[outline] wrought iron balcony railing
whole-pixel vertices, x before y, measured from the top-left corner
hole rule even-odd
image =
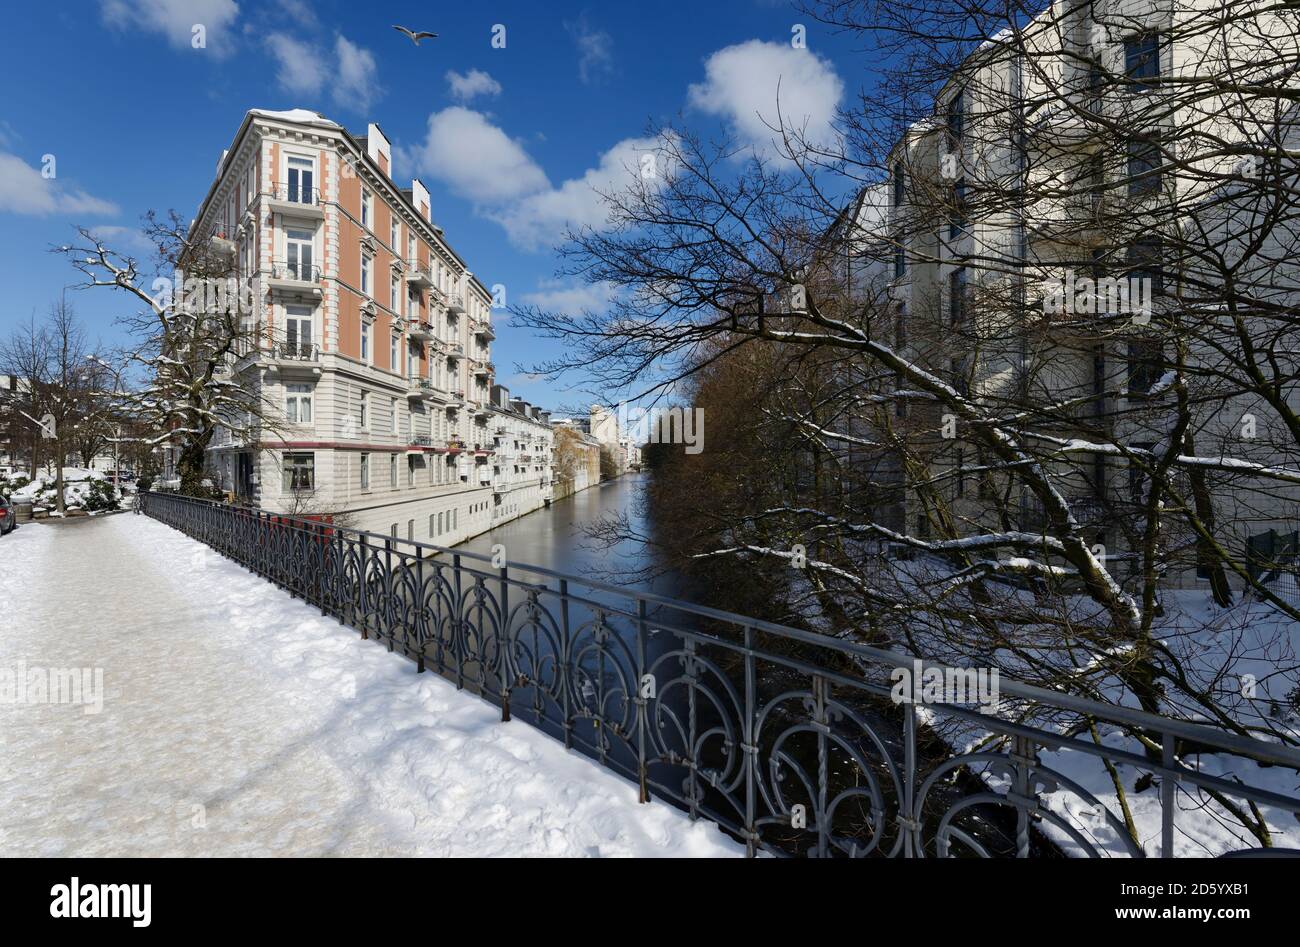
[[[1268,852],[1219,803],[1290,819],[1300,812],[1300,797],[1286,791],[1300,771],[1300,748],[1000,678],[994,704],[893,701],[898,670],[950,679],[972,673],[905,654],[527,564],[497,564],[487,555],[172,494],[143,492],[138,509],[219,551],[322,611],[410,659],[416,672],[435,671],[500,708],[503,720],[518,716],[637,784],[643,803],[657,797],[722,827],[754,854],[837,856],[1047,856],[1072,853],[1171,857],[1178,838],[1199,854],[1201,841],[1177,822],[1215,805],[1214,843],[1247,855]],[[1106,764],[1147,775],[1141,803],[1161,813],[1159,837],[1134,841],[1126,827],[1126,815],[1053,766],[1065,757],[1094,763],[1098,785],[1109,785]],[[1089,736],[1101,728],[1141,734],[1146,753]],[[942,742],[937,727],[960,724],[969,740]]]
[[[263,195],[277,201],[314,206],[321,203],[321,194],[319,188],[281,183],[272,186],[262,191]]]
[[[270,275],[272,279],[301,282],[309,284],[319,283],[321,279],[321,268],[313,264],[284,261],[274,261],[270,269]]]
[[[271,349],[272,358],[291,361],[312,362],[319,361],[319,347],[316,343],[293,341],[279,341],[272,344]]]

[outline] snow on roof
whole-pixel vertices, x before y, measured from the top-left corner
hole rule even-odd
[[[249,114],[256,115],[262,117],[292,122],[319,125],[327,127],[341,128],[342,126],[326,118],[318,112],[300,108],[280,111],[254,108],[249,110]]]

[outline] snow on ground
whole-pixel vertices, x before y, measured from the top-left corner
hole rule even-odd
[[[24,525],[0,541],[1,672],[42,668],[103,668],[103,712],[67,704],[22,702],[0,693],[0,846],[7,856],[308,855],[392,855],[718,856],[743,854],[743,849],[707,822],[695,823],[665,804],[637,805],[636,787],[519,721],[501,724],[498,710],[378,646],[181,534],[143,516],[121,515],[76,523]]]

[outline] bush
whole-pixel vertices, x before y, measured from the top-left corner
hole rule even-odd
[[[88,512],[101,512],[114,511],[120,509],[120,503],[116,492],[110,482],[101,480],[91,482],[89,491],[85,497],[82,506]]]

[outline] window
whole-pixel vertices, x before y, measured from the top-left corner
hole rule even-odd
[[[435,530],[435,514],[429,514],[428,530],[428,534],[431,539],[436,535]]]
[[[964,130],[964,90],[958,90],[949,103],[947,114],[947,126],[949,134],[954,143],[958,142],[961,138]]]
[[[1152,339],[1136,339],[1128,342],[1128,390],[1130,394],[1147,394],[1161,377],[1165,370],[1163,351],[1159,341]]]
[[[1126,39],[1125,44],[1125,67],[1126,77],[1131,81],[1130,90],[1136,92],[1146,91],[1154,88],[1154,84],[1143,80],[1159,78],[1161,72],[1160,51],[1162,36],[1158,33],[1148,33]]]
[[[893,174],[893,203],[895,207],[901,207],[905,200],[905,172],[903,162],[899,162],[894,165]]]
[[[371,360],[370,348],[371,326],[370,322],[363,316],[360,329],[360,355],[361,359],[364,363],[369,364]]]
[[[966,224],[966,181],[958,181],[953,185],[951,200],[951,208],[949,218],[949,239],[955,239],[963,235]]]
[[[894,342],[896,347],[901,348],[907,344],[907,317],[906,305],[900,301],[895,307],[895,321]]]
[[[283,457],[283,484],[285,492],[311,490],[314,486],[314,453],[285,453]]]
[[[407,528],[407,541],[413,541],[414,537],[414,519],[408,519]]]
[[[1159,192],[1161,185],[1162,154],[1159,135],[1153,134],[1129,139],[1127,152],[1128,190],[1129,195],[1141,195]]]
[[[368,392],[360,391],[359,398],[358,425],[362,430],[368,428]]]
[[[417,241],[414,233],[408,233],[407,240],[407,258],[408,262],[413,263],[417,260]]]
[[[1083,185],[1090,202],[1091,207],[1094,212],[1100,208],[1105,194],[1105,159],[1103,154],[1098,153],[1087,160],[1084,171]]]
[[[286,403],[285,410],[287,420],[291,423],[309,423],[312,419],[312,386],[307,384],[287,384],[286,389]]]
[[[370,228],[372,220],[372,196],[370,191],[363,187],[361,191],[361,204],[360,208],[361,216],[361,222],[364,227]]]
[[[285,275],[291,279],[306,281],[314,281],[313,258],[314,233],[309,230],[286,228],[285,234],[286,246],[286,260]]]
[[[363,252],[361,258],[360,283],[360,288],[363,293],[367,295],[372,295],[372,279],[373,259],[370,254]]]
[[[396,454],[389,454],[390,480],[390,488],[396,489],[398,485],[397,458]]]
[[[408,456],[407,461],[408,461],[407,468],[408,466],[407,487],[415,487],[416,456]]]
[[[401,336],[397,334],[393,334],[390,339],[390,370],[395,372],[399,371],[399,353]]]
[[[441,536],[444,531],[444,513],[441,512],[437,514],[437,535]]]
[[[369,488],[370,484],[370,455],[367,453],[360,453],[360,487],[364,490]]]
[[[401,253],[401,224],[395,212],[391,214],[390,227],[390,239],[389,244],[395,253]]]
[[[310,354],[310,348],[314,340],[313,325],[313,311],[311,307],[290,305],[285,308],[285,354],[289,357],[302,357]]]
[[[396,314],[400,316],[402,312],[401,305],[400,279],[394,274],[390,279],[390,295],[389,308]]]
[[[1127,259],[1129,266],[1128,276],[1130,280],[1150,280],[1152,299],[1161,294],[1164,288],[1163,279],[1163,245],[1159,236],[1143,237],[1128,248]]]
[[[287,188],[286,199],[291,202],[297,202],[307,204],[315,204],[314,173],[314,161],[310,158],[292,155],[287,157]]]
[[[952,325],[962,325],[969,316],[967,304],[968,291],[965,267],[952,270],[949,275],[949,296],[950,318]]]
[[[895,279],[903,279],[906,275],[906,261],[905,248],[901,245],[894,248],[893,255],[893,275]]]
[[[395,434],[399,434],[399,421],[398,400],[395,398],[390,398],[391,424],[391,433]]]

